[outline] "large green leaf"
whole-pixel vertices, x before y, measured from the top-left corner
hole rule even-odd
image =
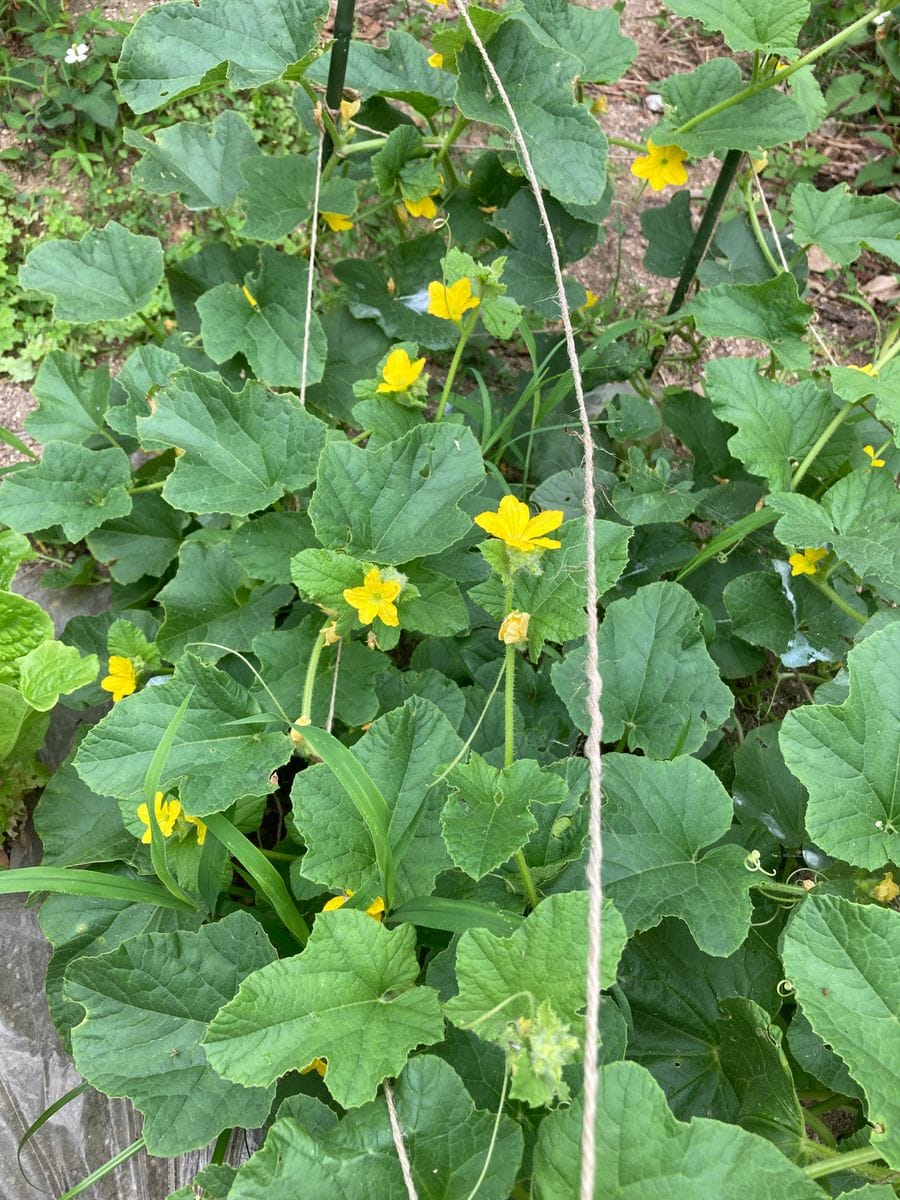
[[[80,745],[74,763],[82,779],[97,792],[119,798],[128,826],[140,833],[144,829],[133,813],[143,798],[144,781],[155,751],[184,698],[191,693],[188,709],[177,731],[157,786],[167,792],[176,787],[185,810],[195,816],[223,811],[243,796],[265,796],[271,791],[270,775],[291,756],[291,742],[282,732],[262,732],[268,721],[255,697],[229,676],[189,654],[181,658],[172,681],[152,687],[116,704],[108,715],[90,730]],[[258,715],[260,724],[246,723],[246,718]]]
[[[296,154],[273,156],[257,156],[243,160],[241,167],[243,182],[241,189],[241,204],[246,213],[241,232],[245,237],[267,241],[276,241],[286,236],[310,215],[316,176],[315,163],[309,156]]]
[[[670,6],[677,15],[701,21],[707,30],[721,32],[729,46],[736,51],[762,51],[769,54],[791,55],[796,53],[799,33],[810,12],[810,0],[673,0]]]
[[[701,290],[681,313],[693,317],[699,331],[707,336],[726,338],[747,338],[764,342],[784,365],[794,370],[802,370],[810,365],[810,351],[802,340],[814,308],[800,299],[796,279],[789,272],[783,272],[762,283],[754,284],[723,284]]]
[[[233,556],[249,578],[271,583],[287,583],[291,581],[291,561],[296,554],[314,544],[315,536],[306,514],[297,512],[269,512],[240,526],[232,535],[229,542]]]
[[[113,320],[131,315],[147,305],[163,274],[163,253],[159,240],[155,237],[134,234],[115,221],[110,221],[102,230],[89,230],[79,242],[63,240],[45,240],[29,253],[19,273],[19,285],[50,295],[53,299],[55,316],[60,320],[84,323],[100,320]]]
[[[287,490],[299,490],[314,480],[318,458],[326,439],[327,427],[286,395],[275,394],[250,381],[238,395],[230,390],[221,379],[188,370],[178,373],[154,398],[152,414],[137,421],[138,437],[149,436],[155,444],[176,447],[183,450],[165,484],[162,495],[172,506],[187,512],[219,512],[243,516],[267,507]]]
[[[241,163],[247,158],[260,156],[260,151],[246,121],[232,110],[226,110],[212,121],[202,124],[182,122],[156,130],[153,141],[127,128],[124,136],[127,144],[144,153],[132,170],[132,181],[148,192],[161,195],[178,193],[182,203],[190,210],[225,209],[231,205],[242,185]]]
[[[531,811],[531,804],[560,804],[566,799],[567,789],[563,779],[543,769],[534,760],[522,759],[503,769],[493,767],[477,754],[472,754],[468,762],[455,767],[448,778],[452,792],[441,814],[441,826],[445,842],[455,864],[476,880],[489,873],[523,847],[530,835],[538,829],[538,824]]]
[[[709,848],[729,831],[732,823],[732,800],[712,771],[698,760],[684,755],[666,763],[624,754],[610,754],[604,758],[604,874],[606,890],[623,917],[629,933],[655,926],[663,916],[679,916],[688,926],[700,949],[724,957],[734,952],[747,936],[752,910],[749,893],[754,877],[744,868],[745,849],[733,843]]]
[[[289,587],[250,583],[232,559],[227,544],[209,545],[189,541],[182,546],[177,574],[157,595],[167,614],[157,638],[160,653],[174,662],[188,646],[200,642],[211,642],[239,651],[249,650],[254,637],[274,626],[274,613],[292,600],[293,592]],[[210,647],[197,647],[195,653],[217,661],[226,651]]]
[[[695,1200],[821,1200],[822,1190],[772,1144],[745,1130],[698,1117],[688,1124],[678,1121],[668,1107],[665,1096],[650,1074],[636,1064],[624,1062],[606,1065],[601,1072],[596,1129],[598,1166],[594,1200],[681,1200],[688,1195]],[[543,1120],[534,1157],[535,1200],[572,1200],[578,1189],[582,1119],[581,1099],[567,1108],[560,1108]]]
[[[618,981],[626,998],[631,1021],[627,1056],[648,1068],[665,1092],[670,1106],[677,1117],[710,1116],[736,1123],[740,1109],[740,1093],[753,1086],[752,1078],[743,1072],[727,1070],[721,1048],[731,1035],[723,1020],[724,1004],[731,998],[741,998],[769,1021],[782,1006],[777,990],[784,971],[767,931],[752,930],[742,946],[727,958],[702,953],[681,921],[666,919],[653,929],[630,939],[620,963]],[[777,1058],[767,1046],[764,1051],[772,1066]],[[778,1106],[778,1087],[772,1087],[772,1098]]]
[[[91,552],[98,561],[108,565],[112,578],[122,584],[133,583],[147,575],[161,577],[178,554],[184,529],[188,525],[190,518],[172,507],[158,495],[153,493],[139,493],[133,497],[132,510],[128,515],[105,523],[87,535],[86,541]]]
[[[131,471],[128,457],[121,449],[91,450],[69,442],[51,441],[46,444],[41,462],[17,471],[6,477],[0,495],[0,519],[18,532],[36,532],[59,523],[68,541],[76,543],[107,520],[124,516],[131,512],[132,500],[127,490],[131,483]]]
[[[807,183],[799,183],[792,193],[791,207],[794,226],[793,237],[799,243],[816,243],[837,265],[846,266],[853,262],[866,246],[896,263],[900,263],[900,203],[887,194],[868,196],[853,194],[844,182],[822,193]]]
[[[416,696],[399,709],[380,717],[354,746],[352,751],[386,799],[389,807],[389,839],[395,847],[417,820],[411,842],[397,868],[398,895],[404,898],[431,894],[437,874],[451,865],[441,836],[438,818],[446,795],[445,787],[429,788],[441,765],[448,764],[461,748],[461,740],[442,713],[429,701]],[[372,873],[376,857],[365,821],[330,768],[321,763],[297,774],[292,791],[292,820],[307,847],[301,866],[303,876],[338,891],[343,888],[358,889]]]
[[[706,649],[700,629],[700,612],[692,596],[677,583],[665,582],[646,585],[633,596],[609,604],[601,627],[599,644],[604,680],[602,704],[605,738],[611,742],[625,737],[624,745],[641,751],[653,758],[669,758],[681,753],[692,753],[700,747],[711,729],[720,727],[733,706],[731,690],[719,679],[718,672]],[[585,653],[583,649],[572,651],[552,669],[553,684],[578,728],[587,731]]]
[[[6,668],[19,658],[53,637],[54,630],[51,618],[37,603],[16,593],[3,591],[0,595],[0,669]]]
[[[134,865],[139,851],[139,844],[133,833],[125,829],[117,803],[112,797],[98,795],[80,779],[70,762],[56,772],[42,793],[34,812],[34,825],[43,846],[42,863],[46,866],[66,867],[120,861]]]
[[[388,44],[384,49],[373,46],[361,39],[351,41],[347,63],[346,82],[366,100],[378,95],[404,101],[426,117],[432,117],[440,108],[451,104],[454,80],[446,73],[433,68],[427,63],[428,51],[422,41],[401,29],[391,29],[388,34]],[[331,61],[329,53],[317,60],[307,72],[307,78],[323,84],[327,81]]]
[[[610,7],[594,10],[562,0],[525,0],[524,8],[546,39],[566,53],[576,55],[582,60],[579,75],[582,81],[593,83],[611,83],[620,79],[636,56],[637,46],[633,39],[620,33],[619,13]]]
[[[317,486],[309,510],[318,538],[327,548],[344,551],[357,558],[385,564],[398,564],[443,551],[471,529],[471,519],[457,507],[459,499],[482,483],[484,468],[477,442],[469,430],[447,425],[428,425],[415,428],[407,435],[376,450],[365,450],[342,441],[326,445],[320,460]]]
[[[713,411],[718,418],[737,427],[737,432],[728,439],[728,448],[752,474],[762,476],[772,490],[788,487],[793,467],[813,445],[836,414],[827,394],[809,379],[792,386],[761,376],[755,359],[724,357],[708,363],[705,375],[706,388]],[[818,468],[827,472],[837,467],[844,457],[840,448],[841,458],[835,461],[833,450],[820,456]]]
[[[311,1097],[301,1096],[286,1102],[264,1145],[242,1169],[228,1194],[230,1200],[268,1200],[283,1190],[288,1195],[301,1179],[304,1200],[331,1200],[338,1195],[344,1200],[406,1200],[407,1192],[398,1161],[386,1105],[382,1097],[338,1120],[335,1113]],[[468,1093],[451,1065],[432,1055],[422,1055],[410,1060],[394,1087],[394,1100],[417,1194],[425,1200],[466,1200],[476,1183],[480,1200],[507,1200],[522,1157],[522,1132],[508,1116],[502,1116],[495,1141],[492,1135],[493,1113],[477,1112]],[[483,1165],[490,1164],[482,1179]]]
[[[521,21],[507,21],[490,41],[490,56],[516,111],[539,182],[565,206],[596,206],[602,199],[606,185],[607,142],[603,133],[584,107],[573,102],[572,81],[582,70],[582,63],[574,54],[541,40]],[[458,58],[459,74],[456,103],[465,116],[511,131],[508,113],[496,95],[476,48],[468,45]]]
[[[325,1084],[336,1101],[345,1108],[358,1107],[372,1099],[381,1080],[400,1073],[412,1049],[439,1041],[444,1028],[435,991],[415,984],[420,970],[415,956],[416,930],[407,924],[391,931],[361,911],[345,909],[318,914],[306,949],[300,954],[269,965],[245,979],[235,998],[221,1009],[209,1025],[205,1046],[210,1061],[222,1075],[250,1085],[265,1086],[287,1071],[302,1069],[318,1056],[328,1061]]]
[[[791,578],[787,564],[783,560],[776,560],[777,572],[755,570],[731,580],[724,589],[723,600],[732,624],[732,633],[750,644],[763,646],[777,653],[785,666],[804,667],[816,661],[832,661],[842,658],[858,624],[835,607],[831,601],[804,578]]]
[[[26,537],[11,530],[0,530],[0,592],[7,592],[17,572],[19,565],[24,562],[32,561],[37,557]],[[4,639],[0,634],[0,647]],[[4,656],[0,651],[0,660]]]
[[[734,754],[734,780],[732,786],[735,811],[739,818],[749,823],[761,822],[775,839],[790,850],[798,850],[807,839],[805,828],[806,790],[786,767],[778,742],[779,721],[750,730]]]
[[[165,384],[171,374],[183,365],[176,354],[154,343],[149,343],[138,347],[129,355],[113,383],[113,403],[107,414],[107,423],[112,430],[136,438],[136,418],[147,415],[150,408],[148,399],[157,388]]]
[[[564,643],[584,635],[586,620],[586,570],[585,523],[582,517],[566,523],[557,535],[563,547],[543,555],[540,562],[540,573],[519,572],[514,582],[513,608],[530,614],[528,644],[531,658],[536,661],[546,641]],[[629,527],[598,520],[595,525],[598,594],[602,595],[614,585],[627,565],[628,546],[632,531]],[[507,612],[505,586],[495,575],[468,590],[469,597],[499,622]]]
[[[227,80],[237,89],[261,86],[276,79],[303,60],[318,43],[320,25],[329,10],[326,0],[208,0],[198,5],[182,0],[144,12],[126,37],[117,69],[117,82],[123,97],[135,113],[143,113],[207,86]]]
[[[258,271],[245,275],[246,290],[240,285],[222,283],[201,295],[195,305],[200,316],[204,351],[217,363],[225,363],[238,352],[244,353],[257,377],[269,385],[299,388],[306,312],[308,266],[301,257],[282,255],[270,247],[262,247]],[[325,336],[317,315],[313,312],[310,327],[311,333],[307,366],[307,383],[314,383],[322,379],[327,350]]]
[[[811,838],[828,854],[872,871],[898,858],[897,831],[900,821],[900,679],[895,668],[900,652],[900,625],[893,624],[870,635],[851,650],[846,660],[851,683],[849,695],[842,705],[805,705],[786,714],[779,739],[786,764],[809,791],[806,824]]]
[[[28,704],[38,711],[47,712],[55,706],[61,694],[66,695],[91,682],[96,678],[100,663],[95,655],[81,656],[77,649],[53,640],[42,643],[20,658],[17,664],[19,674],[18,687]]]
[[[244,1086],[223,1079],[211,1066],[201,1042],[208,1022],[237,991],[239,982],[274,959],[275,953],[258,922],[240,911],[195,932],[140,933],[107,954],[77,959],[67,969],[64,988],[67,999],[85,1007],[85,1019],[72,1030],[73,1055],[79,1071],[91,1084],[109,1095],[127,1095],[144,1115],[143,1135],[150,1154],[172,1156],[203,1146],[224,1129],[237,1125],[252,1129],[266,1119],[274,1097],[274,1088]]]
[[[107,368],[87,369],[82,367],[75,355],[64,351],[54,350],[43,360],[32,388],[33,393],[39,401],[39,408],[25,419],[25,427],[30,434],[42,442],[54,440],[81,443],[98,434],[102,429],[108,406],[110,386],[109,374]]]
[[[786,975],[790,979],[803,1011],[816,1033],[843,1059],[855,1080],[862,1086],[868,1101],[868,1120],[873,1127],[871,1141],[895,1170],[900,1164],[900,1100],[895,1084],[900,1068],[900,960],[897,912],[874,905],[860,906],[840,897],[810,895],[786,928],[782,951]]]
[[[661,93],[669,110],[665,118],[651,133],[656,145],[676,143],[690,155],[699,158],[720,150],[738,149],[750,152],[803,138],[808,131],[808,119],[800,106],[777,90],[770,88],[702,121],[688,132],[680,132],[681,126],[726,99],[730,99],[746,86],[737,63],[731,58],[718,57],[710,60],[689,73],[671,75],[661,86]]]
[[[504,1045],[509,1025],[520,1018],[531,1018],[545,1001],[557,1018],[570,1026],[577,1035],[582,1034],[586,979],[588,897],[586,892],[566,892],[546,897],[511,937],[499,937],[483,929],[470,929],[461,936],[457,950],[455,970],[460,992],[443,1006],[447,1015],[457,1026],[473,1029],[482,1039]],[[612,984],[626,938],[625,926],[615,907],[607,900],[603,907],[602,986]]]
[[[846,562],[858,575],[891,602],[900,602],[900,500],[890,474],[877,469],[851,472],[829,488],[817,502],[808,497],[788,492],[776,492],[768,499],[771,506],[784,514],[775,526],[775,534],[785,545],[804,547],[832,547],[837,557]]]

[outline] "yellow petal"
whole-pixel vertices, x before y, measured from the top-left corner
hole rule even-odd
[[[436,69],[442,69],[444,61],[443,55],[441,53],[435,52],[426,59],[428,65]]]
[[[319,213],[321,217],[332,231],[342,231],[351,229],[354,223],[344,214],[323,211]]]

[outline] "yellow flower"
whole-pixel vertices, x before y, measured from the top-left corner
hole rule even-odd
[[[677,145],[656,146],[649,138],[647,144],[647,155],[636,158],[630,167],[631,173],[639,178],[646,179],[654,191],[660,191],[669,186],[681,186],[687,182],[687,171],[684,166],[685,152]]]
[[[822,548],[808,548],[801,552],[796,553],[788,557],[792,576],[807,574],[812,575],[816,574],[816,564],[827,555],[828,551]]]
[[[353,889],[346,889],[343,893],[334,897],[324,905],[322,911],[333,911],[342,907],[354,894]],[[366,908],[366,913],[378,921],[381,921],[385,910],[385,906],[383,898],[379,896]]]
[[[449,6],[449,0],[427,0],[427,2],[436,7]]]
[[[195,825],[197,829],[197,841],[200,846],[204,844],[207,831],[207,827],[202,821],[183,812],[180,802],[176,798],[165,799],[163,791],[156,791],[154,802],[154,812],[157,823],[163,836],[167,838],[172,834],[180,817],[187,823]],[[151,844],[151,832],[149,812],[147,803],[142,803],[137,810],[137,816],[147,827],[141,838],[142,844]]]
[[[407,391],[418,379],[422,372],[426,361],[424,357],[412,361],[404,348],[398,347],[389,354],[382,370],[382,381],[375,390],[379,393],[395,393]]]
[[[540,547],[548,549],[560,548],[561,542],[543,536],[557,528],[563,523],[564,513],[559,510],[547,510],[532,518],[528,506],[511,495],[507,495],[500,501],[497,512],[485,511],[474,518],[475,523],[492,536],[500,539],[512,548],[526,552],[534,551]]]
[[[429,299],[428,314],[443,319],[459,321],[467,310],[477,308],[480,302],[472,293],[471,281],[468,277],[464,277],[448,287],[443,282],[433,281],[428,284]]]
[[[751,162],[753,169],[756,173],[761,173],[768,165],[768,156],[765,151],[760,158],[751,158]]]
[[[327,1069],[327,1061],[316,1056],[309,1065],[302,1069],[299,1074],[304,1075],[316,1071],[321,1077],[325,1076]]]
[[[343,100],[340,103],[340,118],[341,126],[346,129],[349,125],[352,118],[359,112],[362,102],[358,99],[353,101]]]
[[[894,881],[892,872],[886,872],[881,880],[874,888],[872,892],[873,898],[879,902],[886,904],[890,903],[900,895],[900,887]]]
[[[442,53],[435,52],[427,58],[428,65],[436,69],[443,69],[444,59]]]
[[[591,107],[591,112],[595,115],[605,114],[608,110],[608,102],[606,96],[596,96],[592,102]]]
[[[322,632],[324,646],[331,646],[341,641],[341,635],[337,633],[337,628],[336,621],[332,621],[329,625],[325,626]]]
[[[877,457],[873,445],[864,445],[863,452],[870,458],[870,468],[883,468],[886,464],[886,460]]]
[[[109,674],[101,680],[100,685],[102,689],[112,693],[114,704],[137,690],[137,679],[134,667],[130,659],[122,656],[112,655],[108,661],[108,668]]]
[[[872,377],[878,377],[878,372],[875,368],[873,363],[869,363],[862,366],[850,364],[849,368],[860,372]]]
[[[252,307],[257,307],[258,303],[247,287],[242,285],[241,289],[244,296]]]
[[[395,627],[400,623],[395,602],[401,591],[401,584],[393,580],[382,580],[378,567],[373,567],[365,576],[363,586],[344,590],[343,596],[348,605],[358,610],[359,618],[362,624],[371,624],[377,616],[386,625]]]
[[[414,217],[423,217],[427,219],[431,219],[435,217],[437,213],[437,209],[431,195],[421,200],[417,201],[411,201],[404,198],[403,202],[406,209],[409,214]]]
[[[586,289],[586,299],[582,309],[589,309],[595,306],[599,301],[599,296],[589,289]]]
[[[323,211],[319,213],[321,217],[332,231],[342,231],[351,229],[354,223],[344,214]]]
[[[503,619],[499,629],[498,638],[506,645],[516,645],[526,641],[530,617],[530,613],[513,610]]]

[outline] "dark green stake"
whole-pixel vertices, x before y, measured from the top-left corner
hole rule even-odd
[[[332,112],[338,110],[342,99],[350,44],[353,31],[356,0],[338,0],[334,22],[334,41],[332,46],[329,72],[326,91],[326,107]],[[334,149],[333,140],[326,128],[324,138],[322,164],[328,163]]]

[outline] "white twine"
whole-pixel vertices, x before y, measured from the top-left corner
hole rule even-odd
[[[336,694],[342,653],[343,639],[338,640],[333,671],[333,675],[329,709],[325,726],[326,732],[331,733],[334,717],[336,701]]]
[[[403,1133],[396,1110],[391,1084],[385,1079],[383,1086],[390,1121],[393,1140],[400,1164],[404,1182],[409,1200],[419,1200],[412,1176],[410,1163],[403,1137]]]
[[[318,130],[318,141],[315,178],[308,258],[308,275],[304,324],[299,400],[300,406],[305,407],[309,353],[311,337],[311,329],[315,280],[315,264],[318,235],[318,221],[323,160],[324,132],[322,125],[317,122]]]
[[[599,1085],[599,1010],[601,986],[600,969],[602,946],[602,886],[601,763],[602,717],[600,708],[602,685],[599,665],[595,547],[594,448],[574,334],[569,314],[559,255],[537,177],[522,130],[508,94],[467,11],[467,0],[453,0],[454,6],[465,23],[471,39],[483,61],[511,123],[513,135],[538,211],[550,253],[581,426],[585,475],[583,504],[586,520],[587,616],[587,708],[590,726],[584,753],[589,763],[590,795],[588,882],[589,891],[588,940],[580,1200],[593,1200],[596,1169],[596,1141],[595,1132]]]

